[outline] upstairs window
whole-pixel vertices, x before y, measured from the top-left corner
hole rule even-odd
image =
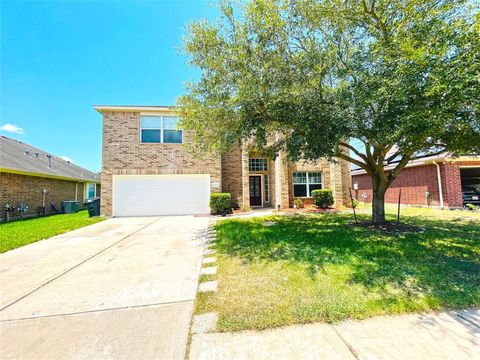
[[[318,189],[322,189],[322,177],[320,172],[294,172],[293,177],[294,197],[311,197],[311,191]]]
[[[141,116],[140,124],[141,132],[141,143],[182,143],[182,130],[177,129],[178,118],[171,116]]]
[[[267,159],[249,159],[249,171],[253,172],[258,171],[268,171]]]

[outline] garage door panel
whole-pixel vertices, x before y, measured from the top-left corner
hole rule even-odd
[[[145,175],[140,176],[114,176],[113,207],[113,216],[144,216],[167,215],[200,214],[207,214],[209,211],[210,175],[159,175],[155,176]]]

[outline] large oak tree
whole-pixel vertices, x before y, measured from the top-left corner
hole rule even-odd
[[[228,151],[232,145],[248,139],[273,156],[282,148],[291,159],[316,160],[323,157],[346,160],[365,170],[372,180],[374,193],[372,210],[374,222],[385,222],[384,197],[387,189],[413,156],[449,151],[453,154],[480,153],[480,125],[478,117],[480,104],[480,28],[478,10],[466,1],[418,0],[257,0],[238,3],[220,2],[221,16],[216,22],[201,21],[190,24],[185,39],[185,50],[190,56],[191,64],[201,70],[200,80],[187,84],[187,94],[179,98],[183,128],[194,130],[195,146],[198,151]],[[272,144],[270,134],[280,134]]]

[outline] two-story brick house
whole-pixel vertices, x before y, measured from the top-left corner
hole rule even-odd
[[[300,198],[307,202],[311,201],[311,190],[328,187],[333,190],[337,205],[346,203],[348,199],[347,195],[350,184],[350,172],[348,163],[341,161],[334,163],[324,160],[314,163],[297,162],[293,163],[286,161],[285,154],[280,153],[275,160],[268,159],[246,145],[240,146],[223,155],[209,154],[200,157],[192,155],[185,145],[192,139],[189,132],[176,129],[177,118],[174,107],[158,106],[118,106],[101,105],[93,107],[103,115],[102,178],[102,213],[109,216],[135,216],[189,214],[207,214],[209,210],[209,196],[211,192],[231,192],[233,206],[285,208],[291,206],[295,198]]]

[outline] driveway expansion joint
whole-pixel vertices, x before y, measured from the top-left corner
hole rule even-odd
[[[340,339],[348,349],[354,358],[358,360],[361,358],[359,356],[351,344],[346,341],[345,339],[336,328],[334,325],[330,325],[334,331]]]
[[[70,316],[93,313],[108,312],[120,310],[127,310],[132,309],[154,307],[167,306],[179,304],[186,304],[190,302],[193,303],[194,299],[188,299],[184,300],[181,300],[169,302],[165,302],[145,304],[128,306],[100,309],[88,310],[76,312],[56,314],[36,316],[19,318],[12,319],[0,320],[0,323],[4,323],[20,321],[30,320],[59,317]]]
[[[54,277],[37,287],[33,290],[23,295],[12,302],[0,308],[0,312],[17,303],[44,287],[68,273],[73,270],[84,264],[95,257],[118,244],[133,235],[137,233],[158,221],[164,217],[159,217],[153,221],[143,226],[139,229],[127,235],[116,242],[108,246],[97,252],[91,256],[85,259],[79,263],[69,268],[58,275]]]
[[[463,320],[474,326],[475,326],[475,327],[480,329],[480,325],[477,323],[473,321],[469,318],[464,316],[463,314],[459,312],[458,314],[457,312],[457,316]]]

